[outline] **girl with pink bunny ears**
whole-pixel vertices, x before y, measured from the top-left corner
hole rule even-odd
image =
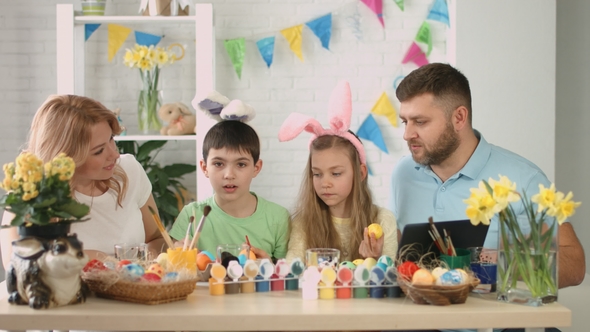
[[[288,260],[305,257],[305,250],[311,248],[331,248],[340,249],[340,261],[371,257],[378,258],[382,255],[389,255],[394,261],[397,251],[397,228],[394,215],[389,211],[373,204],[372,197],[368,184],[368,172],[364,147],[358,137],[349,130],[352,110],[351,92],[348,82],[339,82],[331,96],[329,104],[329,128],[323,128],[315,118],[293,112],[280,127],[279,141],[290,141],[304,131],[311,133],[310,153],[292,222],[287,256]],[[369,235],[367,228],[371,223],[379,223],[383,230],[383,236],[377,240],[373,234]]]

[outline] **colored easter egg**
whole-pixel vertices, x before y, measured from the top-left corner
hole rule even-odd
[[[149,282],[160,282],[162,278],[161,277],[161,276],[155,273],[147,272],[149,273],[145,273],[141,278],[141,280]]]
[[[412,279],[412,284],[415,285],[431,285],[434,283],[434,279],[432,275],[429,270],[423,269],[419,269],[413,274]]]
[[[127,265],[133,263],[129,260],[124,259],[124,260],[119,261],[117,264],[116,269],[119,270],[120,270]]]
[[[435,280],[439,278],[440,276],[448,271],[448,269],[441,267],[435,267],[431,272],[431,273]]]
[[[160,253],[156,259],[156,261],[163,269],[167,269],[168,256],[167,253],[163,252],[164,253]]]
[[[207,265],[212,262],[212,261],[208,255],[203,252],[201,252],[197,254],[197,265],[198,269],[202,271],[206,270]]]
[[[254,260],[258,259],[257,258],[254,252],[250,250],[249,253],[249,259]],[[246,251],[245,249],[241,251],[240,250],[240,255],[246,255]]]
[[[207,255],[210,259],[211,261],[215,261],[216,259],[215,255],[214,255],[208,251],[206,250],[202,250],[204,251],[199,252],[204,254]]]
[[[340,267],[346,267],[351,270],[356,268],[356,266],[353,262],[349,261],[342,261],[344,262],[340,263]]]
[[[169,272],[165,274],[162,279],[162,282],[172,282],[177,281],[178,277],[179,277],[178,272]]]
[[[373,223],[368,226],[368,233],[370,234],[374,234],[376,239],[378,239],[382,237],[383,236],[383,232],[382,228],[379,224],[375,223]]]
[[[369,257],[364,260],[363,265],[367,267],[368,270],[371,270],[377,263],[376,259],[371,257]]]
[[[459,271],[457,272],[461,273],[462,279],[463,279],[463,283],[464,283],[468,282],[469,278],[469,276],[465,270],[458,268],[454,270]]]
[[[382,270],[385,271],[387,270],[389,266],[388,266],[385,264],[380,262],[376,262],[378,263],[374,266],[377,267],[378,267]]]
[[[384,264],[388,267],[395,265],[393,260],[390,256],[384,255],[383,255],[378,259],[378,263],[380,263]]]
[[[84,266],[83,271],[85,272],[89,272],[104,271],[109,269],[103,264],[103,262],[97,259],[92,259]]]
[[[163,277],[164,273],[165,273],[164,270],[160,264],[156,263],[154,263],[149,266],[146,272],[146,274],[150,273],[158,275],[160,278]]]
[[[406,261],[398,266],[398,275],[409,281],[411,280],[413,275],[419,268],[416,263],[415,263],[411,261]]]
[[[458,271],[454,270],[449,270],[443,274],[436,280],[436,284],[439,285],[449,286],[452,285],[460,285],[464,282],[462,274]]]
[[[138,264],[134,263],[130,263],[132,264],[128,264],[121,268],[121,274],[122,274],[124,278],[132,280],[137,280],[141,278],[144,274],[145,272],[143,268],[143,267]]]
[[[351,262],[356,266],[362,265],[364,261],[364,259],[356,259]]]

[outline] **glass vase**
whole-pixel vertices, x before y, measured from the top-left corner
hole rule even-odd
[[[162,126],[158,116],[158,111],[162,102],[162,91],[153,89],[142,89],[140,92],[138,102],[138,116],[139,130],[144,134],[159,134],[159,131]]]
[[[558,248],[558,224],[552,220],[533,224],[529,231],[520,227],[511,227],[506,223],[500,220],[497,286],[497,297],[499,301],[522,304],[532,306],[539,306],[557,301],[558,295],[558,264],[557,260]]]

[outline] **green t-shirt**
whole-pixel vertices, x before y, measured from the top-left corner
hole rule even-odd
[[[229,215],[218,207],[213,196],[201,201],[188,204],[184,207],[176,219],[170,232],[170,236],[178,241],[184,239],[190,216],[194,216],[195,224],[199,222],[203,214],[204,206],[209,205],[211,209],[204,223],[197,245],[198,250],[205,250],[215,255],[216,249],[219,244],[240,244],[245,243],[245,236],[247,235],[252,246],[262,249],[272,257],[277,258],[282,258],[286,257],[289,236],[288,229],[290,217],[287,209],[277,204],[268,201],[252,193],[257,197],[257,206],[255,211],[251,216],[244,218],[237,218]],[[191,240],[193,234],[191,229]]]

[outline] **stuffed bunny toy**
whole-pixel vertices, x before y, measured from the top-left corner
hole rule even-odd
[[[174,103],[170,103],[162,105],[158,112],[159,117],[169,125],[163,126],[159,132],[163,135],[176,135],[195,134],[196,117],[188,108],[185,104],[178,102]]]

